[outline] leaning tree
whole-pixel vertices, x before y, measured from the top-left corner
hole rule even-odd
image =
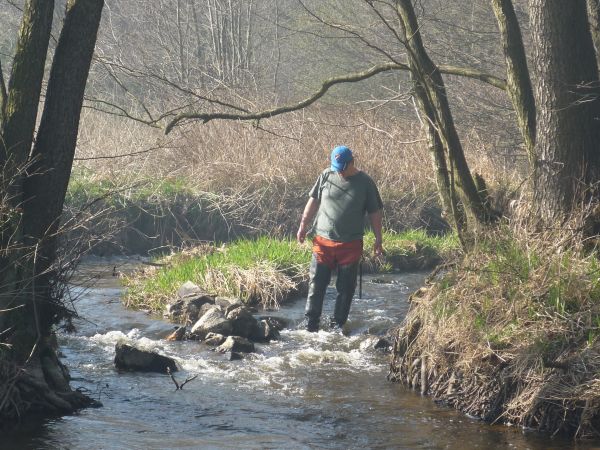
[[[52,337],[53,325],[69,314],[61,296],[61,268],[57,263],[59,253],[57,243],[60,233],[60,218],[73,160],[85,87],[94,49],[104,0],[71,0],[67,2],[64,22],[55,50],[48,78],[42,112],[36,134],[36,126],[51,30],[54,0],[26,0],[16,51],[7,85],[0,79],[0,115],[2,119],[0,131],[0,151],[2,195],[0,206],[0,284],[2,288],[0,302],[0,420],[11,420],[29,412],[69,412],[92,401],[69,386],[68,373],[57,357]]]
[[[505,80],[470,68],[434,64],[424,45],[412,0],[364,0],[385,31],[404,48],[404,60],[399,60],[397,53],[386,51],[350,25],[343,25],[318,18],[321,23],[364,45],[365,49],[380,55],[385,60],[365,71],[327,79],[315,94],[297,103],[257,112],[239,111],[190,111],[179,114],[166,125],[166,133],[182,122],[192,120],[208,121],[218,119],[247,120],[256,121],[306,107],[321,98],[329,88],[339,83],[358,82],[389,70],[409,70],[414,84],[413,95],[418,103],[429,145],[442,204],[460,234],[468,223],[478,225],[495,218],[485,201],[485,184],[479,184],[470,172],[453,119],[444,83],[443,73],[474,78],[507,91],[512,104],[528,157],[533,191],[534,216],[544,225],[563,220],[575,210],[598,202],[598,190],[600,155],[600,93],[597,63],[599,2],[595,0],[573,0],[566,9],[562,0],[529,0],[532,61],[528,62],[526,49],[512,0],[489,0],[497,20],[506,66]],[[310,15],[318,15],[305,7]]]

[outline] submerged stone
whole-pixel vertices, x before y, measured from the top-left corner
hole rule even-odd
[[[232,361],[237,360],[241,360],[243,359],[243,355],[239,353],[235,352],[230,352],[229,356],[229,360]]]

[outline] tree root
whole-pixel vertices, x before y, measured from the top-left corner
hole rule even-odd
[[[47,417],[51,416],[69,414],[86,407],[99,407],[101,403],[70,387],[68,370],[58,359],[54,350],[47,347],[43,352],[34,355],[26,365],[21,367],[8,360],[0,360],[0,423],[3,427],[17,423],[28,417]]]

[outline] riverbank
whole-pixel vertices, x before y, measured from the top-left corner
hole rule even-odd
[[[204,244],[154,260],[153,266],[147,266],[123,278],[127,289],[124,299],[125,304],[129,307],[159,312],[163,312],[166,306],[176,295],[177,290],[187,281],[191,281],[206,291],[222,296],[238,298],[248,305],[258,305],[267,309],[276,309],[283,303],[306,292],[311,251],[309,242],[301,245],[291,239],[278,239],[263,236],[255,239],[244,239],[221,245]],[[459,250],[459,242],[454,235],[439,237],[428,235],[424,232],[412,230],[402,233],[384,232],[385,257],[375,259],[371,254],[374,238],[372,234],[365,235],[365,259],[363,265],[366,272],[389,273],[410,270],[425,270],[454,255]]]
[[[436,400],[491,423],[511,424],[555,434],[562,434],[579,438],[600,438],[600,266],[596,254],[585,248],[584,242],[572,232],[535,233],[505,226],[481,239],[459,264],[442,273],[411,297],[411,308],[397,335],[389,378],[418,390]]]
[[[158,178],[141,175],[133,178],[114,175],[99,175],[88,170],[80,169],[75,171],[69,185],[66,200],[65,223],[70,224],[69,239],[89,241],[92,254],[99,256],[122,255],[162,255],[203,242],[224,242],[267,235],[279,238],[295,235],[299,219],[312,183],[308,180],[275,178],[269,182],[252,184],[242,189],[231,186],[231,180],[226,181],[230,184],[205,186],[194,177],[184,176]],[[382,191],[386,204],[385,227],[396,231],[420,228],[435,236],[449,232],[448,224],[443,219],[434,194],[423,186],[421,190],[403,191],[389,188]],[[404,263],[398,259],[396,265]]]

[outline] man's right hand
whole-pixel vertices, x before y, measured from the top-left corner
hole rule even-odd
[[[300,225],[297,234],[297,240],[301,245],[305,240],[305,238],[309,229],[313,219],[319,208],[320,201],[312,197],[310,197],[305,207],[300,221]]]
[[[305,239],[307,232],[303,226],[300,226],[297,233],[297,240],[301,245],[305,240]]]

